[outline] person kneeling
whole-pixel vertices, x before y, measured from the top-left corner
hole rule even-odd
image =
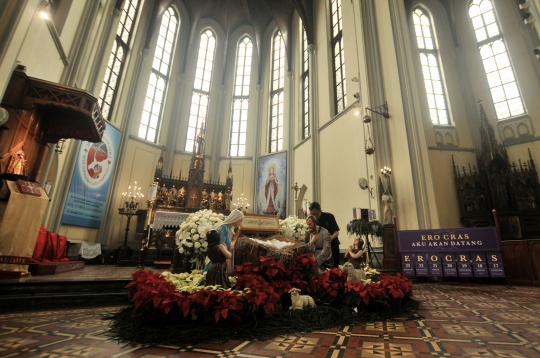
[[[332,267],[333,263],[331,247],[331,242],[328,240],[330,236],[326,229],[318,225],[317,219],[312,214],[305,219],[309,230],[306,234],[305,241],[307,245],[308,252],[314,253],[315,258],[317,263],[317,267],[320,272]]]
[[[207,234],[207,243],[208,241],[207,256],[211,261],[211,265],[206,274],[206,285],[210,286],[213,285],[220,285],[225,288],[230,288],[230,282],[228,278],[226,260],[232,257],[225,244],[220,244],[220,233],[216,230],[210,230]]]

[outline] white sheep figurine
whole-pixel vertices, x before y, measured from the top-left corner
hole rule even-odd
[[[316,305],[312,297],[311,297],[307,295],[300,295],[300,289],[296,288],[292,288],[289,292],[291,295],[292,305],[289,309],[303,309],[307,307],[316,307]]]
[[[347,273],[347,281],[358,282],[365,279],[365,273],[363,269],[355,269],[352,263],[348,262],[347,262],[342,266],[342,271]]]

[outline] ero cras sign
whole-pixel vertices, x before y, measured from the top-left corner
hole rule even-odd
[[[402,264],[402,271],[405,276],[458,277],[489,277],[504,278],[505,274],[502,259],[501,249],[496,227],[484,227],[480,228],[470,228],[398,231],[398,241]]]

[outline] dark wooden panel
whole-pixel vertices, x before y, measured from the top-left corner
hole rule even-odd
[[[540,281],[540,240],[530,240],[532,241],[528,241],[529,252],[531,256],[531,261],[535,278],[536,281]]]
[[[535,275],[528,241],[522,240],[516,240],[514,241],[504,241],[502,245],[505,261],[505,271],[511,282],[523,284],[528,283],[533,284],[538,274]]]
[[[383,269],[388,270],[392,270],[401,271],[401,258],[398,251],[397,232],[395,225],[384,225],[383,228],[383,248],[384,252],[383,265]]]

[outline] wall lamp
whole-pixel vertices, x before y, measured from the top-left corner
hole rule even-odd
[[[529,0],[519,0],[518,2],[520,10],[521,9],[525,9],[529,7],[530,7],[530,3]]]
[[[536,56],[536,57],[540,59],[540,46],[538,47],[536,47],[533,51],[533,52]]]
[[[384,104],[376,107],[373,108],[375,109],[371,109],[367,107],[365,109],[383,116],[384,117],[388,119],[390,117],[388,111],[388,105],[386,101]],[[366,116],[368,116],[367,113]]]
[[[523,14],[523,20],[525,24],[528,24],[534,22],[535,20],[531,13],[527,12]]]

